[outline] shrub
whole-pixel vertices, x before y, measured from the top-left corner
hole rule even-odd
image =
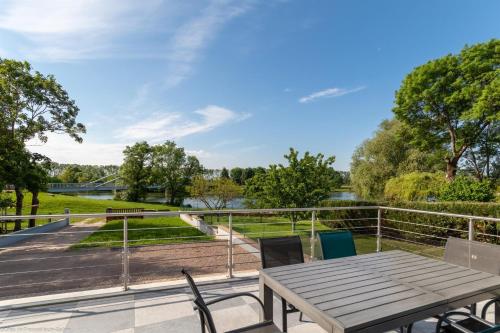
[[[384,195],[385,199],[389,200],[408,201],[427,200],[430,198],[434,198],[438,197],[442,187],[446,185],[446,181],[442,174],[423,172],[412,172],[391,179],[385,184]]]
[[[489,180],[478,181],[466,176],[457,176],[453,182],[447,184],[442,190],[438,198],[443,201],[472,201],[485,202],[492,201],[495,197],[494,188]]]
[[[464,218],[453,217],[389,210],[382,210],[383,222],[383,235],[388,238],[403,239],[420,243],[436,245],[443,245],[446,238],[450,236],[467,238],[468,220]],[[489,217],[500,217],[500,204],[494,203],[468,202],[423,202],[419,201],[409,202],[385,202],[363,201],[341,201],[329,200],[322,203],[322,207],[381,206],[394,207],[427,211],[441,212]],[[318,215],[321,223],[331,228],[337,228],[342,227],[346,228],[372,225],[376,225],[377,209],[368,210],[321,211]],[[485,235],[483,234],[500,235],[500,223],[483,221],[475,222],[476,238],[493,243],[500,243],[500,238]],[[374,228],[359,230],[367,233],[375,233]]]

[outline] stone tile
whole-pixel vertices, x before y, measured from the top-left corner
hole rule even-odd
[[[197,315],[188,316],[175,319],[142,326],[135,327],[134,333],[165,333],[196,332],[200,332],[200,324],[199,319]]]
[[[63,332],[68,333],[80,332],[105,333],[109,333],[135,327],[134,304],[134,300],[132,296],[119,297],[108,300],[88,301],[83,301],[79,303],[80,307],[77,314],[72,316]]]
[[[156,297],[148,299],[143,298],[135,301],[135,326],[143,326],[184,317],[195,314],[193,310],[193,304],[188,296],[180,294],[181,295],[173,295],[160,297]]]

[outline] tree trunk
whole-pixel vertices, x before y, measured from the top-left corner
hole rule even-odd
[[[22,188],[20,188],[17,186],[15,186],[16,202],[16,215],[22,215],[22,212],[24,195],[22,191]],[[22,221],[20,220],[16,220],[15,224],[14,231],[18,231],[21,230],[21,225]]]
[[[31,210],[30,215],[37,215],[37,212],[39,204],[39,198],[38,200],[39,191],[33,191],[32,194]],[[29,222],[29,228],[35,227],[36,225],[36,220],[34,219],[30,219]]]
[[[454,158],[449,158],[447,159],[446,178],[449,182],[453,181],[456,175],[458,166],[458,158],[456,157],[452,157]]]

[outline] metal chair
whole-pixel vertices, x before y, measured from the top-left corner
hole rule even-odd
[[[320,241],[322,255],[323,259],[331,259],[352,256],[356,256],[356,250],[352,234],[350,231],[335,231],[331,232],[321,232],[317,234]]]
[[[201,324],[201,332],[205,333],[207,329],[209,333],[217,333],[213,319],[208,306],[223,301],[237,297],[250,297],[255,299],[264,311],[264,306],[258,297],[250,293],[244,292],[227,295],[205,302],[194,281],[190,275],[182,268],[182,273],[185,277],[194,296],[195,310],[198,310]],[[225,332],[228,333],[271,333],[282,332],[274,324],[271,320],[268,320],[252,325]]]
[[[436,326],[436,333],[446,332],[449,333],[485,333],[500,332],[500,325],[495,325],[484,320],[484,319],[467,312],[457,311],[451,311],[439,317],[438,322]],[[446,323],[447,325],[443,327],[442,324]],[[453,317],[458,317],[462,319],[452,318]]]
[[[262,266],[263,269],[282,266],[301,263],[304,263],[304,258],[300,236],[291,236],[289,237],[267,238],[259,238],[259,242]],[[285,299],[281,298],[282,304],[282,314],[283,332],[287,332],[287,315],[290,313],[300,312],[292,304],[288,304]],[[299,320],[302,321],[302,313],[300,313]]]
[[[444,261],[454,264],[489,273],[496,275],[500,275],[500,246],[491,244],[451,237],[449,237],[446,244],[444,256]],[[463,332],[467,333],[474,332],[495,332],[500,331],[500,325],[495,325],[486,321],[486,316],[488,308],[493,305],[496,305],[495,314],[495,323],[500,322],[500,298],[488,301],[484,306],[481,313],[481,317],[476,316],[476,304],[472,304],[469,308],[471,313],[460,311],[451,311],[437,317],[438,321],[436,328],[436,332],[441,332],[443,323],[447,324],[444,329],[450,332]],[[449,318],[452,316],[458,316],[465,319],[458,320]]]

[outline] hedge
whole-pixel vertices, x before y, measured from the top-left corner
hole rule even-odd
[[[384,210],[382,214],[383,220],[383,227],[382,233],[389,238],[409,240],[432,245],[443,246],[448,236],[468,238],[468,219],[425,214]],[[490,217],[500,217],[500,203],[454,202],[386,202],[364,201],[342,201],[330,200],[322,202],[322,207],[374,206],[382,206],[441,212]],[[344,211],[337,211],[321,212],[318,216],[323,224],[332,228],[351,228],[355,226],[371,226],[376,225],[377,210],[346,210]],[[475,225],[475,238],[500,245],[500,223],[496,222],[478,221]],[[374,228],[367,228],[360,231],[366,233],[374,233]],[[350,219],[359,219],[359,221],[350,221]],[[488,234],[496,236],[488,236],[483,234]],[[358,232],[359,228],[352,231]]]

